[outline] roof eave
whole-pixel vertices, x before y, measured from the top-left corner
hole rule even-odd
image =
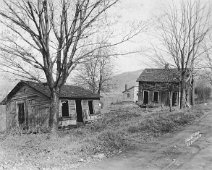
[[[101,96],[97,97],[66,97],[62,96],[64,97],[59,97],[59,99],[68,99],[72,100],[83,99],[90,100],[88,99],[93,100],[100,100]]]

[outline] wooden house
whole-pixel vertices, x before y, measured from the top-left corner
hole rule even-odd
[[[123,96],[123,101],[127,101],[136,102],[138,101],[138,86],[132,86],[129,88],[128,89],[126,84],[125,86],[125,90],[122,92]]]
[[[40,126],[41,127],[48,127],[49,116],[50,110],[50,91],[46,83],[39,83],[28,81],[20,81],[12,90],[0,104],[2,105],[6,105],[6,125],[7,129],[16,126],[27,128]],[[99,103],[100,99],[100,96],[80,87],[69,85],[64,85],[61,90],[59,98],[60,99],[59,116],[59,126],[65,126],[85,122],[93,116],[94,117],[100,113],[100,107]]]
[[[176,69],[170,69],[166,65],[164,69],[146,69],[142,72],[137,80],[138,84],[139,82],[138,102],[140,105],[144,105],[163,106],[161,105],[169,106],[169,103],[172,102],[172,106],[176,106],[179,105],[180,93],[180,75],[178,70]],[[191,95],[191,89],[189,85],[189,77],[187,73],[186,80],[186,93],[188,94],[187,97],[186,95],[188,102]],[[171,99],[170,101],[170,97],[171,95]]]

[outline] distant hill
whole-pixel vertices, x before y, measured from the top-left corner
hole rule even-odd
[[[112,79],[112,84],[116,85],[115,86],[115,87],[112,91],[112,93],[118,93],[120,94],[125,89],[125,85],[126,83],[128,88],[134,85],[137,85],[138,83],[136,81],[139,76],[143,70],[136,70],[138,71],[126,72],[119,74],[115,75]],[[15,85],[17,82],[14,81],[14,82],[4,80],[0,80],[0,100],[2,100]]]
[[[138,82],[136,82],[137,79],[143,70],[136,70],[138,71],[126,72],[116,75],[112,78],[112,83],[115,84],[115,89],[112,91],[119,93],[123,91],[124,91],[125,87],[125,85],[126,83],[128,88],[134,85],[138,85]]]

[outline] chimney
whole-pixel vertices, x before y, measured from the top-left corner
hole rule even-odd
[[[125,84],[125,90],[127,90],[127,84]]]
[[[169,63],[165,63],[165,69],[169,69]]]

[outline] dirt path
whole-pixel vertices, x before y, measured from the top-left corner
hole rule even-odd
[[[204,169],[212,169],[212,114],[210,110],[203,118],[190,125],[184,128],[173,134],[168,134],[159,138],[158,139],[147,144],[142,144],[138,150],[132,152],[124,153],[112,158],[106,159],[94,164],[88,164],[83,167],[77,169],[80,170],[125,170],[156,169],[160,169],[164,170],[169,169],[195,169],[199,170]],[[186,146],[185,139],[187,138],[199,130],[202,136],[190,146]]]

